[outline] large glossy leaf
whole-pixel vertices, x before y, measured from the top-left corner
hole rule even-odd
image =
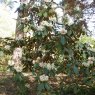
[[[74,66],[73,69],[75,74],[79,74],[79,72],[78,67]]]
[[[62,35],[60,41],[62,45],[65,45],[66,41],[65,37],[63,36]]]
[[[40,83],[38,86],[38,91],[41,91],[45,89],[44,84],[45,83]]]
[[[46,84],[44,85],[47,90],[50,90],[50,87],[48,83],[44,83]]]

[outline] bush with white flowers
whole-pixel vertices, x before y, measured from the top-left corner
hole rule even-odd
[[[21,21],[22,20],[18,28],[21,28],[17,30],[22,30],[24,34],[28,33],[33,35],[19,35],[14,42],[13,40],[11,46],[14,47],[13,54],[12,58],[8,61],[9,66],[16,76],[17,80],[21,78],[22,81],[23,71],[30,71],[37,85],[36,84],[37,91],[36,95],[63,95],[65,92],[65,88],[68,87],[72,86],[73,83],[76,86],[81,86],[86,85],[86,87],[91,87],[92,85],[89,85],[90,81],[93,85],[94,81],[95,77],[94,71],[95,72],[94,64],[95,60],[94,57],[95,55],[88,50],[88,48],[87,44],[83,44],[79,42],[79,38],[87,32],[83,29],[83,25],[85,28],[86,24],[83,19],[81,19],[83,15],[79,15],[82,11],[78,10],[76,7],[78,2],[73,2],[68,4],[68,0],[64,0],[65,3],[66,1],[66,6],[64,2],[64,7],[55,3],[54,0],[41,0],[44,2],[40,2],[40,0],[35,1],[31,0],[29,4],[22,4],[21,9],[18,10]],[[74,95],[81,95],[79,94],[75,94],[79,92],[79,88],[73,87],[74,91]],[[73,6],[69,7],[68,7],[71,3],[72,5]],[[74,7],[73,5],[72,3],[74,3]],[[76,12],[80,11],[79,13]],[[63,12],[60,14],[58,13]],[[55,4],[55,6],[52,5]],[[78,5],[81,8],[80,6]]]

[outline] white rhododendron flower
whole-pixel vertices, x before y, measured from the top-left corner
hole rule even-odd
[[[49,20],[55,22],[56,22],[56,17],[49,17]]]
[[[58,7],[58,8],[55,9],[56,14],[58,19],[57,20],[58,23],[62,24],[64,22],[62,22],[64,14],[64,13],[63,9]]]
[[[47,65],[46,63],[46,68],[49,70],[57,70],[55,67],[54,63],[50,64],[49,62]]]
[[[31,87],[29,83],[27,83],[24,85],[28,88],[30,88]]]
[[[50,6],[53,8],[57,8],[57,4],[54,3]]]
[[[49,23],[47,21],[43,21],[42,20],[41,25],[44,26],[46,25],[46,27]]]
[[[67,14],[66,16],[67,20],[67,24],[70,25],[74,24],[74,20],[71,16]]]
[[[31,61],[31,59],[29,58],[26,59],[29,61]]]
[[[52,68],[50,63],[48,63],[46,67],[48,70],[51,70]]]
[[[43,5],[43,7],[47,9],[49,7],[47,5]]]
[[[22,72],[23,69],[22,66],[14,66],[14,68],[16,71],[17,72]]]
[[[18,48],[20,47],[16,48],[15,49],[13,53],[13,59],[21,59],[22,57],[22,48]]]
[[[4,48],[7,50],[10,50],[10,45],[6,45]]]
[[[94,48],[94,45],[90,44],[90,47],[93,48]]]
[[[43,82],[48,81],[49,77],[46,75],[44,74],[39,77],[41,79],[39,80]]]
[[[21,19],[23,22],[28,21],[31,19],[29,15],[28,17],[21,18]]]
[[[20,35],[16,36],[16,40],[22,40],[23,38],[23,34],[18,34]]]
[[[19,2],[26,4],[30,1],[28,0],[22,0]]]
[[[65,28],[61,28],[63,29],[59,32],[64,35],[68,32],[67,31]]]
[[[25,33],[27,37],[33,37],[33,32],[35,31],[31,30],[29,31],[26,33]]]
[[[91,64],[89,65],[93,64],[93,61],[88,61],[88,64]]]
[[[89,67],[91,65],[87,62],[83,62],[82,65],[86,67]]]
[[[80,11],[80,9],[79,5],[76,5],[75,10]]]
[[[37,27],[39,31],[43,31],[44,27],[41,25]]]
[[[40,62],[39,65],[40,67],[44,68],[46,65],[46,63]]]
[[[31,62],[34,64],[37,62],[34,60]]]
[[[55,69],[55,66],[53,62],[51,65],[51,69]]]
[[[39,63],[41,59],[40,57],[37,57],[36,62]]]
[[[54,54],[51,55],[53,59],[55,56]]]
[[[51,2],[53,0],[44,0],[44,2]]]
[[[52,24],[47,22],[48,21],[42,21],[41,24],[43,26],[53,27],[53,25]]]
[[[9,60],[8,63],[9,66],[13,66],[15,64],[13,60]]]
[[[34,6],[41,6],[41,3],[38,1],[37,0],[34,4]]]
[[[94,57],[88,57],[88,61],[94,61],[95,59]]]

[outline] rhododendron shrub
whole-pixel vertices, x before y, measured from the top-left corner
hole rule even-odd
[[[35,78],[35,82],[37,82],[37,90],[38,94],[36,95],[46,95],[44,94],[50,95],[50,93],[52,93],[51,95],[52,95],[56,92],[53,87],[52,84],[52,80],[56,80],[55,84],[56,84],[60,85],[59,86],[55,88],[61,89],[62,86],[67,85],[69,81],[71,83],[69,84],[75,83],[80,84],[84,83],[85,85],[85,79],[90,79],[93,84],[94,80],[89,78],[94,76],[93,70],[94,71],[95,71],[93,66],[94,64],[94,57],[88,50],[87,46],[79,41],[80,36],[85,34],[86,32],[86,28],[87,28],[85,20],[83,18],[83,12],[84,6],[83,8],[84,3],[82,1],[78,0],[70,0],[73,1],[68,0],[64,0],[64,4],[62,5],[57,4],[52,0],[45,0],[37,1],[39,0],[35,1],[31,1],[28,3],[21,3],[20,7],[17,9],[19,16],[20,22],[19,27],[19,31],[23,32],[24,35],[17,36],[18,38],[11,42],[12,46],[14,49],[13,55],[11,59],[8,63],[14,72],[21,73],[28,70],[32,72],[33,77]],[[11,46],[5,46],[6,49],[9,50]],[[62,13],[59,13],[58,10],[61,10]],[[56,90],[60,92],[61,94],[61,90]],[[62,76],[63,74],[67,76]],[[60,76],[64,78],[57,77]]]

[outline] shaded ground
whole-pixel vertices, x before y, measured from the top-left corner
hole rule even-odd
[[[0,71],[0,95],[18,95],[18,92],[17,87],[14,81],[11,73],[1,73]],[[27,77],[28,83],[30,84],[29,87],[29,93],[28,91],[29,94],[27,95],[35,95],[36,90],[35,92],[36,86],[34,80],[31,76],[29,77]]]
[[[14,81],[11,73],[0,73],[0,95],[18,95],[18,90],[16,85]],[[66,94],[61,94],[59,95],[95,95],[95,86],[90,88],[87,88],[83,86],[80,87],[80,92],[79,93],[81,92],[81,94],[76,94],[73,93],[73,89],[74,87],[73,84],[70,88],[69,86],[69,90],[68,88],[66,92],[65,90]],[[28,88],[29,88],[28,92],[30,92],[26,95],[37,95],[35,94],[36,92],[36,82],[35,82],[33,77],[29,75],[28,76],[26,75],[25,74],[27,82],[29,83]],[[54,89],[55,87],[55,90],[58,86],[58,82],[56,82],[56,79],[54,82],[54,78],[52,81],[51,79],[51,83]],[[61,92],[63,93],[63,91]]]
[[[17,95],[17,90],[11,75],[7,75],[2,73],[0,73],[0,95]]]

